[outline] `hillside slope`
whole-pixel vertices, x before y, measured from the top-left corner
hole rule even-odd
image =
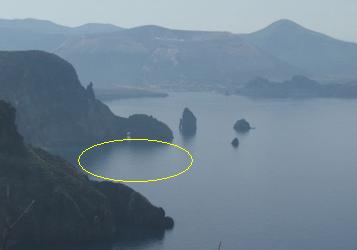
[[[154,206],[143,196],[124,185],[105,182],[91,182],[85,176],[78,173],[75,168],[63,160],[44,151],[24,144],[23,139],[17,131],[15,124],[15,110],[7,103],[0,101],[0,230],[1,234],[0,247],[9,246],[14,244],[23,245],[26,250],[30,244],[42,245],[51,244],[58,244],[87,243],[100,240],[120,239],[127,232],[132,229],[137,236],[140,232],[146,231],[162,235],[164,230],[173,226],[172,218],[166,217],[163,209]]]
[[[87,24],[73,28],[63,26],[46,21],[26,19],[24,20],[0,20],[0,50],[20,50],[35,49],[53,52],[63,57],[75,66],[84,82],[95,81],[98,88],[105,88],[116,84],[123,85],[154,85],[162,87],[190,89],[207,89],[225,87],[232,85],[237,85],[258,77],[262,77],[279,81],[288,79],[295,75],[303,75],[318,80],[341,82],[351,81],[357,78],[357,44],[342,41],[305,28],[300,25],[289,20],[280,20],[259,31],[247,34],[234,34],[227,32],[214,32],[175,30],[151,25],[127,29],[108,24]]]
[[[282,79],[300,71],[272,56],[253,45],[246,42],[238,36],[225,32],[209,32],[172,30],[156,26],[144,26],[108,34],[82,37],[69,40],[54,52],[71,62],[77,68],[81,78],[85,81],[94,80],[102,85],[109,84],[140,85],[148,84],[168,87],[177,86],[203,88],[208,86],[236,84],[250,79],[257,76],[263,76],[275,79]]]
[[[87,89],[83,88],[79,81],[75,70],[72,65],[55,55],[37,51],[26,51],[24,52],[0,52],[0,98],[10,102],[18,111],[17,123],[20,131],[24,136],[27,142],[37,146],[46,147],[77,146],[82,146],[104,140],[125,137],[129,131],[133,137],[142,136],[172,141],[173,135],[169,127],[153,118],[142,114],[138,120],[137,115],[127,118],[118,117],[113,114],[108,107],[95,98],[92,85],[89,85]]]
[[[98,34],[103,34],[123,30],[120,27],[109,24],[91,23],[82,25],[77,27],[69,27],[57,24],[50,21],[28,18],[26,19],[14,19],[10,20],[4,19],[0,19],[0,43],[0,50],[44,50],[50,52],[61,46],[65,41],[74,37]]]
[[[350,79],[357,78],[357,44],[342,41],[314,31],[305,28],[294,22],[287,20],[280,20],[259,31],[241,36],[246,40],[279,59],[299,68],[303,69],[309,72],[317,78],[324,79]]]

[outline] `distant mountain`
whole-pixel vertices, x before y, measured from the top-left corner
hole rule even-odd
[[[317,32],[305,28],[289,20],[280,20],[259,31],[241,36],[246,40],[251,43],[279,59],[308,72],[315,78],[329,80],[350,79],[357,78],[357,44],[341,41]]]
[[[90,34],[100,34],[114,32],[122,30],[122,28],[111,24],[91,23],[86,24],[76,27],[69,27],[51,22],[51,21],[28,18],[29,19],[15,19],[11,20],[5,19],[0,19],[0,29],[6,29],[4,28],[20,31],[30,31],[36,33],[58,34],[58,33],[81,34],[79,35]]]
[[[74,64],[84,82],[92,80],[102,85],[120,84],[129,85],[158,85],[168,87],[204,88],[206,86],[211,86],[235,84],[249,80],[253,77],[263,76],[275,79],[283,79],[297,72],[302,72],[248,43],[238,36],[225,32],[207,32],[172,30],[156,26],[145,26],[108,34],[83,37],[79,37],[66,42],[58,49],[54,51]]]
[[[125,185],[106,182],[94,182],[78,172],[75,168],[65,161],[42,150],[25,144],[15,125],[15,109],[7,103],[0,100],[0,213],[1,249],[8,249],[7,246],[12,249],[29,249],[32,244],[37,246],[32,249],[37,249],[51,245],[62,245],[65,249],[68,244],[79,244],[92,243],[96,241],[106,241],[123,239],[123,232],[131,233],[138,236],[144,232],[162,237],[165,230],[173,227],[173,220],[165,215],[164,210],[151,204],[146,198]]]
[[[353,82],[344,84],[320,84],[319,82],[315,81],[303,76],[295,76],[291,79],[286,81],[280,82],[274,82],[264,78],[257,78],[247,83],[243,86],[238,89],[235,93],[241,95],[252,97],[267,98],[303,98],[322,97],[329,98],[333,97],[340,98],[357,98],[357,83]]]
[[[77,27],[71,28],[69,29],[68,33],[75,34],[83,35],[90,34],[102,34],[120,31],[123,29],[119,27],[111,24],[90,23],[89,23]]]
[[[76,67],[83,82],[94,81],[99,89],[117,84],[122,85],[154,85],[167,88],[200,90],[238,85],[258,77],[268,78],[274,81],[281,81],[286,80],[296,75],[303,75],[321,81],[333,81],[346,82],[357,78],[357,44],[344,42],[305,28],[289,20],[280,20],[259,31],[248,34],[234,34],[227,32],[213,32],[174,30],[152,25],[126,29],[107,24],[88,24],[75,28],[71,28],[44,21],[28,19],[24,20],[0,20],[0,49],[9,50],[35,49],[49,51],[57,54],[69,61]]]
[[[0,19],[0,50],[44,50],[50,52],[54,50],[67,40],[77,36],[96,34],[103,34],[122,30],[122,28],[109,24],[103,24],[93,23],[80,26],[74,28],[56,24],[49,21],[33,19],[16,19],[12,20]]]
[[[10,29],[20,31],[30,31],[36,33],[63,33],[68,31],[69,29],[68,27],[51,22],[51,21],[28,18],[29,19],[11,19],[13,20],[5,19],[0,19],[0,29]]]
[[[75,69],[67,62],[56,55],[38,51],[27,51],[25,52],[0,52],[0,98],[11,103],[18,111],[17,125],[28,143],[41,147],[82,146],[104,140],[125,137],[129,131],[133,137],[157,138],[170,141],[173,137],[172,132],[168,126],[147,115],[134,115],[128,118],[116,117],[108,107],[95,98],[93,86],[89,85],[86,89],[80,84]]]

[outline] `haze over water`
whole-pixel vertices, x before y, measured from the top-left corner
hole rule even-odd
[[[222,250],[240,249],[245,250],[316,250],[357,249],[357,201],[356,196],[357,158],[356,154],[357,142],[357,100],[322,99],[278,100],[255,100],[234,96],[227,96],[205,93],[172,93],[168,98],[158,99],[137,99],[113,101],[107,103],[116,114],[126,116],[136,113],[144,113],[149,114],[166,123],[174,130],[175,138],[173,142],[190,150],[195,159],[194,165],[188,173],[170,181],[150,184],[129,184],[136,190],[140,192],[156,205],[162,206],[175,221],[175,228],[165,234],[164,239],[140,243],[136,242],[124,243],[113,248],[118,249],[148,250],[217,249],[219,242],[223,241]],[[116,177],[124,175],[132,177],[161,176],[174,172],[187,163],[186,155],[168,147],[144,148],[135,149],[131,147],[111,147],[102,154],[96,154],[87,158],[92,170]],[[189,107],[198,118],[198,134],[190,139],[182,138],[178,131],[179,120],[185,107]],[[233,129],[234,121],[245,117],[256,129],[244,135],[237,134]],[[237,135],[240,140],[240,148],[234,149],[230,143]]]

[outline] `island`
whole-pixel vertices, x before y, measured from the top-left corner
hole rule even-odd
[[[239,147],[239,143],[240,143],[238,138],[234,138],[232,142],[231,141],[232,146],[236,148]]]
[[[197,119],[191,110],[187,108],[185,108],[183,112],[182,118],[180,119],[179,128],[180,132],[184,135],[189,136],[196,134],[197,128]]]
[[[237,121],[234,125],[234,130],[235,130],[240,133],[245,133],[251,130],[252,128],[247,120],[243,119],[241,119]]]

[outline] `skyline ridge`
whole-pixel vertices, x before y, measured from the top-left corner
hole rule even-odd
[[[291,28],[301,28],[305,30],[310,31],[324,35],[330,38],[349,43],[357,44],[357,41],[351,41],[328,34],[321,31],[310,28],[303,25],[298,22],[291,19],[286,18],[282,18],[277,20],[262,27],[257,30],[255,30],[248,32],[235,32],[224,30],[213,30],[191,29],[185,29],[173,28],[162,25],[154,24],[145,24],[137,26],[129,27],[125,27],[111,23],[107,22],[93,22],[83,23],[79,25],[75,26],[69,26],[50,20],[28,17],[26,18],[14,18],[12,19],[0,18],[0,28],[5,26],[2,25],[3,22],[9,23],[21,23],[26,24],[26,22],[31,22],[39,24],[43,24],[52,25],[60,29],[76,30],[83,28],[98,26],[112,28],[114,32],[121,30],[130,30],[139,28],[150,27],[162,28],[163,29],[175,31],[187,31],[206,32],[229,33],[235,35],[242,35],[251,34],[266,30],[273,27],[285,25]]]

